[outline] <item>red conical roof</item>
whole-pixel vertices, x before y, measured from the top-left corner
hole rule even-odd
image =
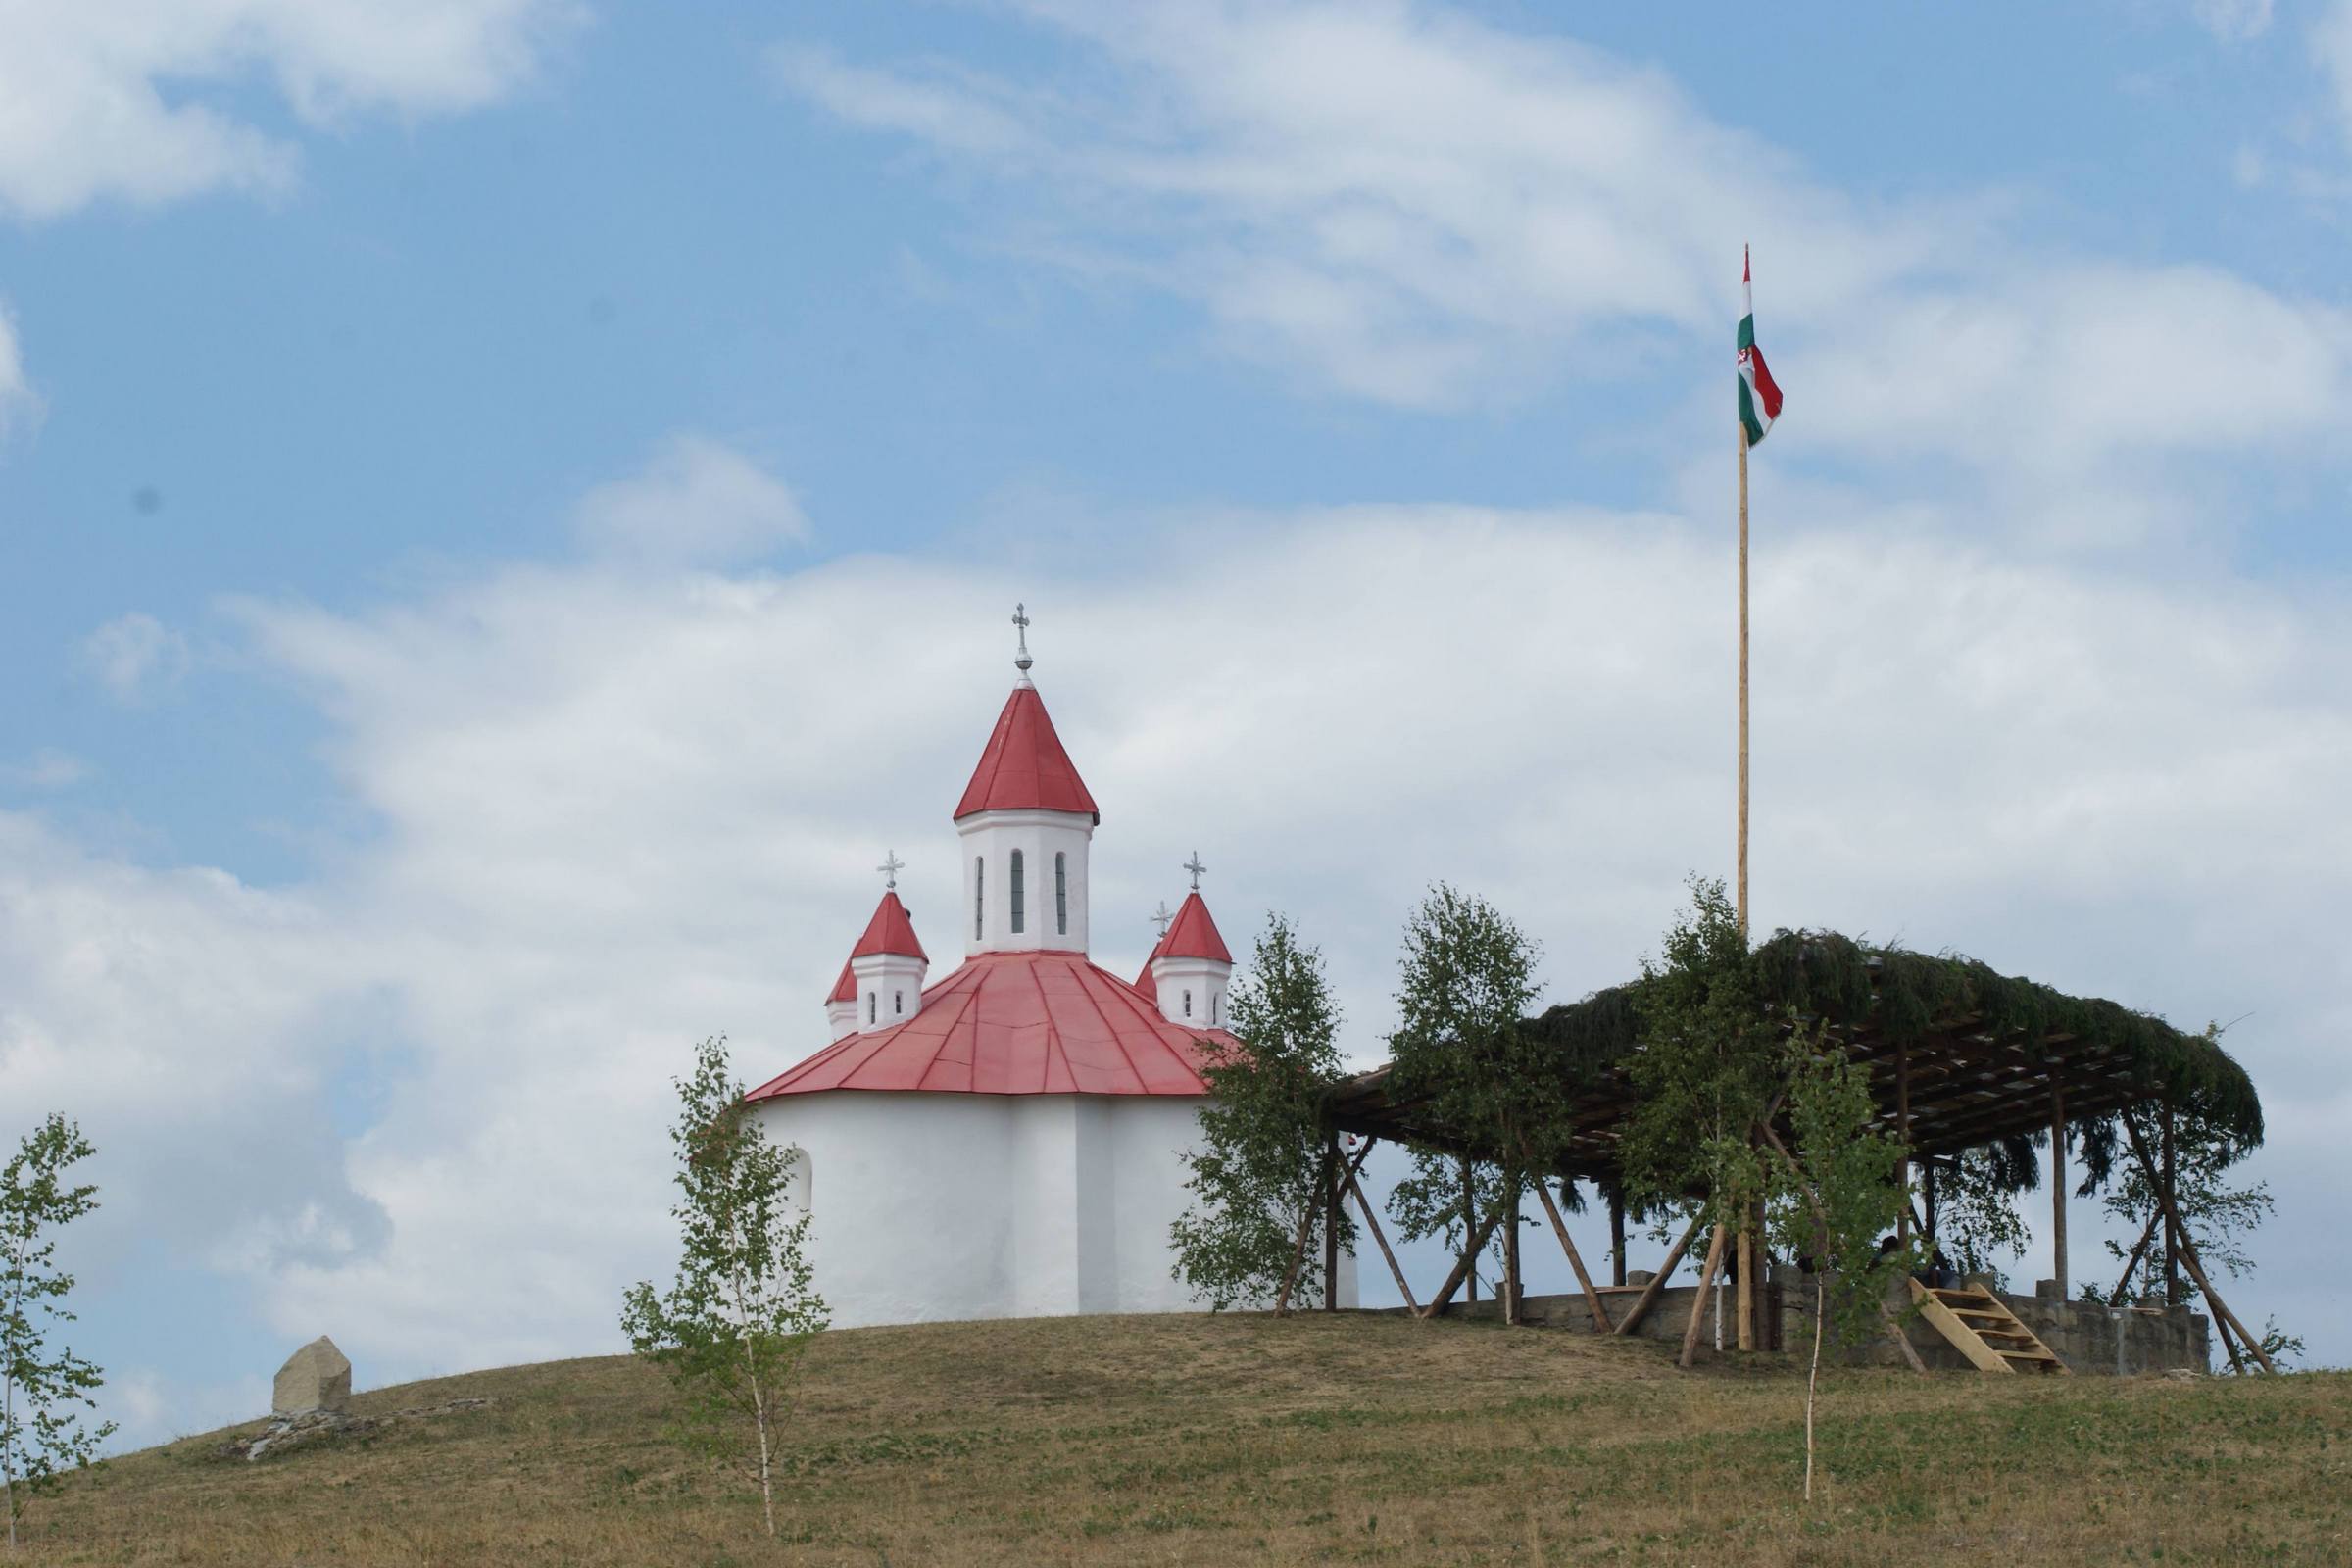
[[[856,980],[851,963],[846,961],[835,986],[826,999],[828,1004],[847,1002],[855,1002],[857,994]]]
[[[1152,957],[1178,957],[1210,959],[1230,965],[1233,960],[1197,888],[1189,894]]]
[[[1205,1041],[1230,1047],[1234,1037],[1220,1029],[1189,1029],[1162,1019],[1149,998],[1075,953],[1026,952],[978,955],[923,993],[921,1010],[912,1018],[844,1037],[745,1097],[752,1101],[837,1090],[1021,1095],[1052,1094],[1203,1096],[1210,1091],[1202,1075]]]
[[[1036,690],[1025,682],[1014,689],[1001,712],[983,755],[953,816],[958,821],[976,812],[995,809],[1041,809],[1088,814],[1099,825],[1100,810],[1070,760]]]
[[[872,918],[853,950],[852,958],[879,955],[894,955],[917,957],[927,964],[928,959],[912,928],[909,916],[894,891],[886,891]]]

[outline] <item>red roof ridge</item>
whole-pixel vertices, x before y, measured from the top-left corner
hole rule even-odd
[[[1004,707],[954,815],[957,821],[983,810],[1037,809],[1084,813],[1099,825],[1100,810],[1070,760],[1035,688],[1025,681],[1014,688]]]
[[[1195,889],[1188,894],[1153,957],[1206,958],[1230,965],[1233,959],[1199,891]]]

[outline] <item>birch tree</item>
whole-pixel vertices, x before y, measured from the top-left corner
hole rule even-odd
[[[1277,912],[1257,940],[1251,962],[1230,991],[1226,1017],[1239,1046],[1203,1039],[1202,1074],[1213,1097],[1200,1111],[1200,1147],[1183,1154],[1192,1200],[1171,1227],[1175,1276],[1218,1311],[1243,1301],[1273,1299],[1278,1314],[1298,1296],[1312,1297],[1322,1286],[1322,1229],[1331,1218],[1332,1147],[1320,1114],[1321,1094],[1343,1070],[1337,1038],[1340,1015],[1329,992],[1318,949],[1300,942],[1290,920]],[[1339,1246],[1352,1246],[1352,1223],[1343,1209],[1336,1214]]]
[[[29,1135],[0,1173],[0,1511],[6,1514],[8,1550],[17,1550],[19,1522],[32,1494],[53,1485],[64,1466],[85,1467],[116,1424],[85,1425],[83,1411],[96,1409],[92,1396],[102,1383],[101,1369],[49,1341],[55,1329],[75,1319],[65,1303],[75,1281],[54,1265],[57,1230],[96,1207],[94,1185],[69,1186],[65,1172],[95,1152],[74,1124],[54,1113]]]
[[[759,1482],[768,1536],[776,1536],[775,1469],[792,1378],[808,1342],[829,1321],[804,1251],[810,1217],[790,1204],[788,1189],[796,1154],[766,1142],[731,1074],[723,1036],[701,1042],[692,1073],[676,1082],[680,1114],[671,1134],[679,1168],[674,1179],[684,1198],[670,1211],[680,1226],[682,1254],[675,1283],[662,1295],[643,1281],[626,1293],[620,1321],[636,1352],[663,1365],[687,1399],[688,1433],[714,1455],[738,1459]]]

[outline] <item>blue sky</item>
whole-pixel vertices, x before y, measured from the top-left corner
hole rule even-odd
[[[363,1378],[611,1346],[611,1290],[660,1263],[660,1087],[684,1040],[730,1027],[759,1077],[821,1039],[818,1002],[883,848],[935,837],[1001,687],[1002,616],[1019,595],[1039,608],[1040,682],[1134,860],[1102,862],[1142,918],[1191,847],[1234,868],[1216,896],[1230,937],[1278,906],[1323,932],[1366,1054],[1376,1054],[1396,921],[1431,875],[1484,886],[1545,940],[1555,995],[1619,979],[1666,920],[1686,869],[1721,869],[1729,348],[1741,241],[1757,244],[1759,328],[1791,409],[1759,460],[1759,897],[1768,918],[1893,934],[2199,1022],[2252,1013],[2232,1039],[2290,1113],[2263,1158],[2290,1212],[2347,1177],[2324,1117],[2348,1109],[2346,958],[2311,938],[2352,858],[2333,807],[2352,772],[2344,674],[2352,355],[2352,7],[2182,1],[1969,11],[1578,13],[1529,5],[626,7],[543,0],[438,0],[424,12],[235,0],[195,21],[158,4],[110,43],[73,13],[0,23],[0,88],[29,106],[0,144],[0,816],[10,856],[0,922],[0,1104],[72,1109],[109,1144],[89,1328],[139,1438],[238,1416],[284,1344],[334,1331]],[[2336,1361],[2352,1353],[2339,1266],[2296,1257],[2279,1223],[2252,1297]],[[535,1328],[424,1285],[474,1268],[567,1305]],[[1295,739],[1300,710],[1360,715],[1370,760]],[[533,1245],[458,1214],[486,1183],[506,1183]],[[636,1139],[647,1155],[602,1172],[576,1147]]]

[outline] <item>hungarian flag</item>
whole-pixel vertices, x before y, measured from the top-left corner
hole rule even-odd
[[[1739,385],[1739,416],[1750,448],[1762,441],[1782,411],[1783,396],[1755,343],[1751,271],[1746,252],[1743,246],[1743,298],[1744,312],[1738,328],[1737,343]]]

